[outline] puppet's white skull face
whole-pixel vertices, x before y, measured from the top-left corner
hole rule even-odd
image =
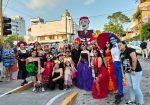
[[[80,26],[83,30],[87,30],[89,27],[89,20],[87,19],[84,19],[80,20]]]

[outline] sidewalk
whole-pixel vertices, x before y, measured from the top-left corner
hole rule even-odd
[[[16,88],[19,87],[22,81],[23,80],[17,80],[17,77],[18,71],[14,72],[13,71],[13,76],[14,80],[8,81],[4,80],[6,79],[1,78],[2,76],[1,74],[0,77],[0,95],[1,95],[9,91],[11,91],[11,90]],[[0,63],[0,70],[2,73],[3,68],[2,63]]]

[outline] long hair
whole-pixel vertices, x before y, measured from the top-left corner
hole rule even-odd
[[[106,43],[104,47],[104,52],[103,53],[106,58],[106,53],[105,52],[107,49]],[[112,42],[111,44],[109,40],[110,48],[109,46],[110,51],[113,45],[112,44]]]

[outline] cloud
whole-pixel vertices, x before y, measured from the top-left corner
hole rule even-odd
[[[84,5],[89,5],[95,2],[95,0],[85,0]]]
[[[35,10],[38,9],[42,9],[40,8],[47,7],[45,8],[49,7],[47,8],[52,8],[56,6],[62,2],[64,0],[26,0],[25,4],[27,8]]]

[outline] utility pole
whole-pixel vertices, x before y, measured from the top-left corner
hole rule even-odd
[[[0,0],[0,38],[4,37],[3,36],[3,20],[2,7],[2,0]]]
[[[67,14],[66,17],[66,40],[68,43],[67,32]]]

